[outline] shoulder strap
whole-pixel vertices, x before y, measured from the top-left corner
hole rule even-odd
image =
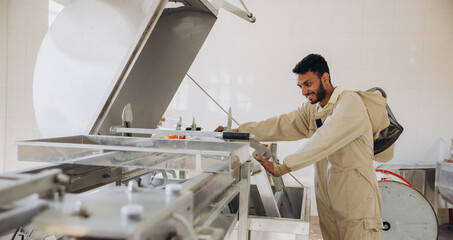
[[[371,122],[374,139],[377,139],[379,136],[379,132],[388,127],[390,123],[388,116],[388,113],[386,107],[387,103],[387,99],[381,93],[373,91],[373,92],[356,91],[361,98],[365,105],[367,109],[369,117]]]

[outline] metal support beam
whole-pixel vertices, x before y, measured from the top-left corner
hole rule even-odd
[[[248,209],[250,194],[250,161],[246,161],[241,167],[241,179],[246,179],[247,183],[242,189],[240,192],[239,201],[239,210],[238,231],[238,240],[248,240],[249,235],[248,226]]]
[[[264,208],[266,212],[266,216],[271,217],[281,217],[276,200],[273,193],[272,189],[266,170],[262,167],[261,166],[262,170],[254,175],[255,180],[258,191],[261,197]]]
[[[44,194],[57,190],[59,186],[59,177],[62,171],[58,169],[50,169],[34,174],[26,174],[22,173],[16,174],[6,174],[0,175],[0,206],[10,203],[14,201],[30,195],[35,193]]]

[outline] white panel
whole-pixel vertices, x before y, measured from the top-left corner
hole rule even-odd
[[[300,12],[305,14],[310,13],[319,13],[318,16],[320,16],[320,14],[325,15],[333,14],[337,12],[336,5],[335,3],[338,1],[332,0],[316,1],[306,0],[302,2]],[[268,11],[273,8],[272,7],[271,5],[267,10]],[[283,4],[281,3],[275,3],[278,4]]]
[[[22,59],[22,60],[26,59],[26,47],[27,32],[26,34],[25,29],[23,30],[18,30],[12,29],[10,33],[9,40],[9,45],[8,43],[10,57],[13,58],[18,59]]]
[[[282,3],[276,3],[272,0],[262,1],[247,1],[246,4],[250,3],[250,9],[253,9],[253,12],[257,11],[257,15],[261,11],[267,14],[270,8],[275,14],[279,16],[290,15],[298,15],[302,11],[306,11],[308,6],[307,5],[307,1],[293,0],[285,1]],[[331,4],[333,0],[326,0],[320,2],[321,1],[309,1],[319,5],[317,6],[325,9],[329,9],[329,13],[331,8],[332,8]],[[312,7],[316,7],[313,4]]]
[[[7,54],[7,27],[5,26],[1,26],[0,24],[0,56],[6,56]],[[4,17],[0,15],[0,18],[2,18]]]
[[[453,14],[448,14],[442,13],[444,14],[428,14],[426,15],[425,26],[425,32],[426,32],[433,33],[431,32],[440,33],[453,33],[453,27],[452,29],[453,19]]]
[[[433,71],[434,70],[451,70],[453,67],[453,52],[437,51],[425,51],[424,53],[423,51],[423,56],[422,63],[425,69]],[[434,72],[431,73],[435,74]]]
[[[6,141],[5,140],[6,131],[5,126],[6,122],[6,118],[0,118],[0,157],[0,173],[2,173],[4,172],[5,160]]]
[[[270,52],[274,49],[274,45],[276,44],[274,35],[269,33],[269,32],[264,33],[254,31],[254,32],[248,34],[247,45],[247,51],[262,52]],[[261,60],[256,62],[260,62],[267,59],[259,59]]]
[[[363,16],[363,32],[379,32],[377,33],[392,32],[393,30],[394,21],[395,15],[393,14],[387,14],[389,13],[384,14],[376,15],[376,13],[372,14]]]
[[[423,46],[423,44],[425,40],[423,37],[423,33],[403,33],[397,32],[393,34],[393,39],[392,49],[396,50],[397,51],[419,51],[426,50]]]
[[[33,7],[28,4],[27,4],[22,1],[9,1],[10,5],[10,21],[11,29],[25,31],[27,30],[27,23],[28,15],[33,11]]]
[[[420,107],[420,108],[418,120],[419,126],[425,126],[423,127],[430,126],[443,126],[441,127],[447,126],[451,124],[451,120],[447,117],[433,117],[436,115],[432,115],[439,112],[443,110],[443,108],[436,106],[431,106],[427,107],[427,106]],[[435,137],[435,135],[431,133],[431,134],[427,132],[427,135]],[[421,129],[420,129],[422,131],[426,131]]]
[[[417,14],[422,15],[425,13],[426,9],[426,3],[429,2],[434,2],[430,0],[398,0],[396,1],[395,2],[395,11],[396,15],[401,14]]]
[[[32,93],[32,89],[13,88],[15,89],[8,89],[8,94],[7,99],[8,97],[7,115],[8,119],[15,118],[25,118],[30,120],[30,122],[35,122],[34,118],[33,103]]]
[[[366,69],[388,69],[390,65],[389,62],[389,54],[383,51],[362,51],[361,54],[361,68]]]
[[[441,88],[446,89],[453,89],[453,82],[451,76],[451,71],[448,69],[438,69],[434,67],[436,66],[433,66],[427,70],[423,71],[418,80],[416,83],[420,86],[428,86],[431,88],[437,89]],[[420,95],[420,98],[423,99],[423,95]],[[422,88],[420,89],[424,89],[426,88]]]
[[[332,57],[329,61],[331,65],[341,69],[358,69],[360,65],[360,56],[361,56],[359,51],[352,51],[336,50],[338,51],[333,51],[332,56]]]
[[[334,1],[336,13],[341,13],[346,15],[351,14],[355,14],[363,12],[364,1],[362,0],[344,0],[340,1]]]
[[[390,64],[390,69],[401,70],[401,69],[408,70],[417,70],[424,66],[423,63],[424,59],[422,53],[419,51],[396,51],[395,50],[394,55],[395,56],[389,57],[388,61]]]
[[[425,19],[424,15],[420,14],[396,14],[395,17],[394,22],[394,26],[393,30],[398,33],[413,32],[423,32],[424,28]]]
[[[45,31],[44,31],[39,34],[40,33],[28,33],[27,36],[26,44],[27,54],[27,62],[28,60],[30,65],[28,68],[33,72],[37,56],[40,46],[45,34],[44,35]]]
[[[394,13],[395,5],[395,0],[365,0],[364,3],[364,9],[363,11],[365,15],[372,14],[392,14]]]
[[[0,87],[0,119],[2,119],[6,118],[6,113],[7,97],[6,95],[7,89],[3,87]],[[4,135],[0,135],[0,138],[4,139]],[[4,128],[4,125],[3,126]]]
[[[5,56],[0,55],[0,88],[6,88],[7,76],[7,57]]]
[[[353,87],[358,89],[365,90],[374,87],[380,87],[387,91],[388,91],[388,85],[386,80],[388,77],[387,70],[378,69],[374,68],[375,69],[363,69],[359,70],[359,73],[360,79],[357,84],[357,87]],[[363,62],[363,57],[362,60]]]
[[[9,0],[0,0],[0,27],[6,27],[8,23],[8,17],[7,19],[8,14]]]
[[[418,93],[418,88],[420,81],[419,81],[422,77],[425,71],[417,69],[408,71],[404,69],[393,68],[386,73],[387,77],[384,79],[388,86],[396,89],[394,93],[397,97],[403,95],[408,91],[417,90]],[[399,104],[413,104],[406,101],[405,102],[405,98],[400,98],[394,103]],[[418,101],[419,95],[411,96],[415,99],[411,99],[411,101],[415,100]],[[400,92],[397,91],[404,91]]]
[[[31,11],[27,12],[27,29],[29,33],[38,33],[42,34],[46,32],[48,28],[49,9],[48,11],[48,9],[49,1],[44,1],[40,0],[41,2],[40,7],[33,7],[32,6]],[[35,4],[39,4],[38,0]]]
[[[31,6],[37,8],[45,9],[48,4],[49,4],[49,0],[20,0],[23,1],[25,5],[26,4]]]
[[[360,78],[360,73],[358,69],[338,69],[332,70],[331,68],[331,80],[333,85],[336,86],[340,86],[344,89],[352,89],[367,90],[365,89],[360,89],[358,83],[365,80]]]
[[[305,9],[305,14],[300,15],[300,20],[297,25],[294,31],[297,33],[303,33],[309,35],[309,33],[329,33],[334,31],[334,15],[325,13],[324,11],[318,12],[312,9]],[[313,23],[316,22],[316,24]]]
[[[428,14],[451,13],[453,13],[453,2],[450,0],[427,0],[426,3],[426,10]]]
[[[364,51],[369,51],[386,50],[393,49],[394,42],[393,39],[393,34],[390,32],[381,33],[369,32],[370,33],[366,32],[361,36],[363,36],[362,49]]]
[[[333,40],[334,38],[332,49],[335,50],[342,50],[347,51],[345,50],[354,51],[358,51],[362,50],[362,42],[363,42],[361,33],[346,33],[340,32],[338,33],[334,33],[333,36]]]
[[[32,79],[33,74],[32,73],[33,65],[29,64],[25,59],[17,58],[13,57],[10,61],[9,69],[8,76],[9,74],[8,83],[8,88],[11,90],[23,89],[27,89],[31,90],[33,82]],[[29,92],[29,93],[31,97],[31,92]]]
[[[430,33],[424,33],[423,38],[423,49],[426,51],[440,51],[453,52],[453,44],[451,44],[453,41],[453,33],[438,33],[434,34]]]
[[[446,89],[441,86],[431,86],[437,88],[425,88],[421,93],[420,100],[420,104],[419,106],[425,111],[429,109],[427,108],[436,108],[437,110],[442,109],[452,109],[453,107],[451,103],[451,89]],[[433,117],[433,115],[428,115],[428,114],[423,118],[427,120],[430,119],[438,119],[437,117]],[[444,118],[444,121],[446,119],[448,118]]]
[[[333,15],[333,32],[344,33],[352,32],[353,33],[361,32],[362,30],[362,18],[363,18],[362,14],[358,14],[358,13],[347,15],[343,13],[337,15]]]
[[[274,18],[275,28],[275,33],[286,33],[294,31],[297,27],[298,29],[301,20],[301,16],[297,15],[293,15],[287,14],[285,15],[278,15]]]

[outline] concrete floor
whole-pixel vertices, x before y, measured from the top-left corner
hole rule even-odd
[[[321,240],[323,239],[321,233],[319,225],[319,218],[316,216],[311,216],[310,219],[310,232],[309,239],[312,240]],[[442,225],[444,226],[439,226],[439,234],[437,240],[452,240],[453,238],[453,226],[452,226]]]
[[[310,232],[309,239],[312,240],[321,240],[323,239],[321,233],[319,225],[319,218],[316,216],[311,216],[310,219]],[[437,240],[452,240],[453,238],[453,227],[441,226],[439,228],[439,235]],[[0,237],[0,240],[11,240],[11,236],[12,236],[14,231],[12,231],[8,234]],[[20,238],[15,238],[18,239]]]
[[[453,238],[453,225],[448,225],[450,226],[444,225],[439,227],[439,233],[438,240],[452,240]]]

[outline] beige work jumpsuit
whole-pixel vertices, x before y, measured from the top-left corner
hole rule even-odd
[[[251,122],[243,124],[237,130],[241,132],[249,132],[255,135],[255,139],[261,141],[288,141],[309,138],[302,148],[297,153],[287,156],[283,163],[289,170],[294,171],[315,163],[315,184],[316,198],[321,230],[324,240],[353,240],[382,239],[380,230],[382,226],[380,197],[374,168],[372,163],[373,155],[373,133],[367,110],[362,100],[356,92],[346,90],[341,93],[332,109],[320,112],[316,112],[316,105],[306,102],[298,110],[259,122]],[[321,119],[323,125],[318,128],[316,124],[316,119]]]

